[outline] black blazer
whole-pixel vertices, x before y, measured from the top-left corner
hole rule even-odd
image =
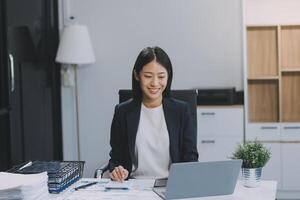
[[[185,102],[177,100],[173,98],[163,98],[163,108],[170,141],[170,157],[172,163],[181,162],[198,161],[197,142],[197,131],[192,119],[188,104]],[[129,171],[129,177],[132,170],[132,165],[134,160],[134,156],[136,136],[138,128],[140,116],[141,103],[131,99],[116,106],[111,128],[111,134],[110,143],[111,147],[109,165],[110,172],[116,167],[121,165]]]

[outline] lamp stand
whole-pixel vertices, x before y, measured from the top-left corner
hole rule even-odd
[[[79,129],[80,131],[79,124],[79,100],[78,93],[77,76],[77,64],[73,64],[71,65],[74,71],[74,76],[75,82],[74,80],[75,84],[74,82],[75,90],[75,99],[76,103],[75,101],[76,113],[76,124],[77,140],[77,147],[78,161],[80,161],[80,133]]]

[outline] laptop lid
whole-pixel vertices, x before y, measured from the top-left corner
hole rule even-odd
[[[189,198],[220,195],[228,195],[233,193],[239,174],[242,163],[242,160],[227,160],[223,161],[197,162],[176,163],[172,164],[170,170],[165,197],[167,199]]]

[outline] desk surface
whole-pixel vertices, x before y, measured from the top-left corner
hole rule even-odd
[[[81,183],[78,182],[76,183],[67,190],[59,194],[51,194],[50,197],[51,200],[81,200],[85,199],[90,200],[111,199],[126,200],[130,199],[137,200],[143,199],[144,200],[162,200],[154,193],[151,188],[153,186],[154,180],[135,180],[131,180],[132,185],[132,189],[128,191],[111,191],[107,192],[92,190],[94,188],[75,191],[73,188]],[[238,181],[234,193],[231,195],[216,196],[196,198],[189,198],[195,200],[254,200],[275,200],[276,194],[276,188],[277,184],[276,181],[262,181],[260,187],[254,188],[247,188],[242,185],[242,181]],[[87,179],[85,178],[80,181],[87,181],[104,180],[102,179]]]

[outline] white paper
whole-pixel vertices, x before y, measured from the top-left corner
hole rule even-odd
[[[28,185],[27,186],[37,185],[44,182],[48,180],[47,172],[44,172],[36,174],[19,174],[3,172],[0,172],[0,190],[20,186],[20,185],[24,186]]]
[[[110,181],[106,184],[105,185],[106,188],[115,189],[127,189],[127,190],[131,189],[131,181],[126,181],[120,182],[114,181]]]
[[[47,186],[48,179],[47,172],[45,172],[37,174],[16,174],[12,173],[0,172],[0,200],[18,199],[29,200],[35,199],[36,200],[45,200],[49,198],[48,185]]]
[[[102,182],[82,190],[74,191],[64,200],[103,200],[101,199],[108,200],[145,200],[161,200],[152,190],[153,185],[155,180],[147,179],[132,179],[132,180],[121,182],[123,183],[112,181],[107,182],[109,183]],[[126,187],[130,188],[126,190],[113,189],[109,190],[104,189],[108,186],[111,187]],[[79,183],[79,185],[83,183]]]
[[[161,200],[154,192],[150,191],[127,190],[126,190],[120,190],[116,191],[111,191],[107,192],[101,191],[92,191],[94,192],[88,191],[79,191],[73,192],[70,196],[65,199],[68,200],[104,200],[102,199],[109,200],[151,200]]]

